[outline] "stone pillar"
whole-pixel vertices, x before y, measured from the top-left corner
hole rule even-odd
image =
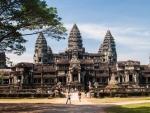
[[[138,76],[136,72],[134,75],[134,78],[135,84],[138,84]]]
[[[137,84],[139,84],[139,74],[137,72],[136,81],[137,79]]]
[[[67,79],[67,82],[72,82],[72,75],[70,71],[69,72]]]
[[[126,73],[126,82],[129,82],[129,75],[130,74]]]
[[[15,74],[14,79],[14,84],[17,84],[17,76]]]
[[[118,83],[122,83],[120,82],[121,80],[121,76],[118,76]]]
[[[70,82],[74,81],[73,80],[73,77],[71,73],[70,74]]]
[[[66,83],[70,82],[69,81],[69,75],[67,75],[66,79]]]
[[[80,72],[78,72],[78,78],[79,84],[81,81],[81,79]]]
[[[135,71],[133,74],[133,78],[135,85],[137,81],[137,77],[136,79],[137,76]]]
[[[124,80],[124,84],[126,81],[126,76],[124,76],[123,78]]]
[[[24,82],[24,74],[23,76],[22,74],[20,83],[23,84]]]
[[[9,74],[9,86],[11,83],[11,78]]]
[[[146,77],[146,87],[149,88],[148,81],[148,77]]]
[[[125,72],[124,75],[125,75],[124,78],[124,83],[128,82],[127,81],[127,72]]]
[[[123,75],[123,83],[125,83],[125,77]]]

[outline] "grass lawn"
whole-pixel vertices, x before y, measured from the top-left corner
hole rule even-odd
[[[146,100],[150,100],[150,97],[131,97],[121,98],[119,97],[109,98],[105,97],[107,98],[94,98],[86,99],[89,101],[96,104],[105,103],[112,103],[121,102],[134,101]]]
[[[150,113],[150,103],[143,103],[141,104],[132,104],[117,106],[111,107],[106,109],[106,112],[109,113]]]

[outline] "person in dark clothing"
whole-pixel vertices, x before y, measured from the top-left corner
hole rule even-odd
[[[78,95],[79,100],[81,103],[81,92],[79,90]]]
[[[68,104],[68,100],[69,101],[71,105],[71,96],[70,92],[68,92],[67,97],[66,104]]]

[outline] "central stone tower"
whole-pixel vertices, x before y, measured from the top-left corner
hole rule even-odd
[[[68,40],[68,50],[67,50],[69,57],[70,62],[68,63],[70,64],[69,67],[68,82],[73,83],[80,84],[81,80],[81,69],[80,60],[82,59],[83,55],[84,51],[85,53],[85,48],[83,48],[82,39],[80,32],[76,24],[74,24],[72,30],[71,29],[70,34]]]
[[[72,58],[73,55],[78,55],[76,56],[80,58],[80,55],[85,52],[85,48],[83,48],[82,39],[80,32],[76,24],[74,24],[69,36],[68,43],[68,51]]]

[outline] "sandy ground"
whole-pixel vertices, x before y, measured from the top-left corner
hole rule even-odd
[[[12,99],[0,99],[0,113],[107,113],[103,111],[105,110],[104,109],[111,106],[117,105],[132,104],[141,103],[150,102],[150,100],[128,101],[124,102],[108,103],[103,103],[95,104],[94,102],[88,101],[90,100],[82,96],[82,99],[80,103],[78,99],[75,95],[72,99],[71,104],[65,104],[66,100],[66,98],[62,98],[48,99]]]
[[[54,104],[0,104],[0,113],[105,113],[104,111],[104,107],[97,105],[76,105],[70,104],[72,105]]]
[[[94,103],[92,103],[86,100],[86,98],[82,99],[80,103],[79,100],[73,100],[72,99],[71,104],[65,104],[66,102],[66,98],[58,98],[56,99],[30,99],[30,102],[28,99],[11,101],[9,100],[7,103],[6,101],[4,102],[0,101],[0,113],[105,113],[104,110],[105,105],[94,105]]]

